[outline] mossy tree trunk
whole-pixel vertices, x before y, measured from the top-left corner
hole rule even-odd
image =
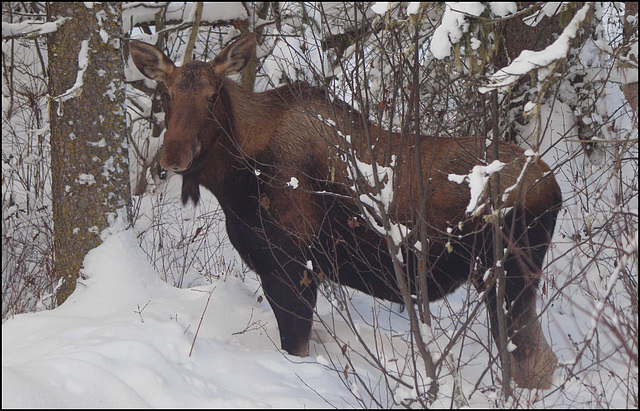
[[[88,251],[102,243],[101,234],[118,216],[130,221],[131,204],[128,159],[123,51],[124,47],[121,30],[121,3],[79,3],[48,2],[48,18],[53,21],[61,17],[69,18],[58,31],[50,35],[48,47],[51,143],[52,155],[52,186],[56,275],[64,281],[58,290],[57,301],[60,305],[74,291],[84,257]]]

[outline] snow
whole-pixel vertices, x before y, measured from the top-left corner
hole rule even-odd
[[[479,204],[486,185],[491,175],[501,170],[506,164],[495,159],[492,163],[486,166],[479,165],[474,167],[468,175],[448,174],[448,180],[460,184],[466,181],[469,185],[470,195],[470,201],[466,209],[466,213],[474,216],[481,212],[484,204]]]
[[[64,17],[52,22],[45,22],[32,20],[28,20],[17,23],[2,22],[2,34],[3,38],[6,37],[22,35],[41,35],[55,32],[69,17]]]
[[[371,6],[371,10],[378,14],[383,15],[388,11],[390,6],[390,2],[376,2],[375,4]]]
[[[530,101],[526,103],[523,109],[523,111],[525,115],[529,115],[536,107],[537,106],[535,102]]]
[[[514,2],[490,2],[489,4],[492,14],[498,17],[505,17],[510,14],[515,14],[517,11],[517,4]]]
[[[252,291],[233,276],[209,286],[178,290],[161,281],[139,246],[134,231],[128,230],[112,235],[102,245],[88,253],[84,262],[84,276],[76,290],[64,304],[54,310],[16,316],[2,325],[2,407],[9,407],[268,407],[327,407],[322,397],[334,404],[353,407],[352,397],[332,371],[319,362],[285,355],[274,347],[278,334],[265,302],[258,303]],[[197,325],[208,297],[213,293],[191,356],[189,354]],[[249,320],[255,328],[242,333]]]
[[[371,7],[371,11],[372,11],[379,15],[384,16],[387,11],[391,9],[391,2],[375,2]],[[418,14],[420,6],[420,2],[407,2],[407,15]]]
[[[77,58],[79,70],[76,76],[76,80],[73,86],[69,89],[58,96],[51,98],[58,101],[58,115],[62,116],[62,103],[74,97],[78,94],[82,92],[82,87],[84,83],[83,77],[88,67],[89,59],[88,55],[89,49],[89,40],[83,40],[81,43],[81,47]]]
[[[247,17],[247,11],[241,2],[215,3],[217,2],[209,3],[203,3],[202,20],[205,21],[221,21],[239,19],[243,19]]]
[[[286,183],[286,186],[293,188],[291,189],[296,189],[298,188],[299,180],[295,177],[291,177],[290,181]]]
[[[442,18],[442,22],[435,31],[431,40],[430,50],[436,59],[443,59],[451,55],[451,49],[452,45],[458,42],[469,29],[470,24],[467,19],[467,15],[478,16],[482,14],[487,6],[478,2],[469,2],[467,3],[446,3],[446,8]]]
[[[78,179],[77,178],[78,183],[83,185],[85,184],[91,186],[89,185],[95,184],[95,178],[93,175],[84,173],[80,173]]]
[[[417,14],[418,13],[420,8],[421,2],[409,2],[407,8],[407,15]]]
[[[535,152],[539,153],[540,158],[548,164],[558,164],[562,158],[574,153],[581,151],[580,144],[575,142],[578,138],[578,129],[575,125],[577,121],[575,114],[569,105],[559,100],[553,104],[542,103],[539,108],[529,112],[539,117],[543,121],[530,121],[521,129],[520,134],[523,139],[522,148],[532,147],[525,152],[531,153]]]
[[[247,11],[241,2],[204,2],[203,6],[201,22],[214,22],[247,18]],[[130,32],[132,27],[138,24],[146,22],[154,24],[155,20],[155,15],[164,5],[160,4],[156,5],[152,3],[128,3],[122,5],[123,25],[123,32]],[[166,20],[182,20],[192,15],[196,3],[178,4],[180,3],[172,3],[167,7]],[[148,42],[155,44],[155,41]]]

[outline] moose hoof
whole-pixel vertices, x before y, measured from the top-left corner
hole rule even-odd
[[[306,346],[297,350],[293,355],[300,357],[307,357],[309,354],[309,345],[307,344]]]
[[[552,386],[552,380],[554,372],[557,366],[557,357],[545,343],[545,346],[527,356],[519,361],[515,357],[511,357],[512,378],[517,385],[522,388],[533,389],[550,389]]]
[[[309,354],[309,344],[307,343],[305,344],[299,344],[298,346],[294,347],[284,347],[283,345],[283,349],[289,353],[291,355],[301,357],[307,357]]]

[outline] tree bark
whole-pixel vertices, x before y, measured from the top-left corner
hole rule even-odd
[[[48,47],[51,143],[52,157],[52,186],[56,277],[64,281],[58,290],[57,301],[60,305],[74,291],[84,257],[88,251],[101,243],[101,234],[118,216],[129,221],[131,206],[127,136],[123,51],[120,3],[71,3],[48,3],[48,17],[50,21],[62,17],[70,17],[59,30],[50,35]]]

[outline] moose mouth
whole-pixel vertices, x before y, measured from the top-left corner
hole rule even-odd
[[[195,158],[193,158],[185,168],[181,170],[170,170],[173,171],[177,174],[182,175],[186,175],[192,173],[196,171],[194,168]]]
[[[174,172],[178,174],[182,174],[189,173],[193,169],[195,164],[199,162],[198,160],[201,150],[201,146],[197,141],[193,146],[189,153],[182,153],[189,155],[188,159],[188,163],[184,165],[184,160],[186,156],[182,156],[182,160],[180,157],[176,158],[165,152],[162,154],[162,158],[160,162],[161,167],[165,170]],[[167,149],[166,144],[163,150]],[[169,164],[167,167],[167,162]],[[173,147],[174,145],[169,146]]]
[[[187,175],[201,171],[202,165],[202,161],[200,161],[200,144],[198,144],[193,151],[193,154],[188,165],[184,169],[179,171],[174,171],[178,174],[183,175]]]

